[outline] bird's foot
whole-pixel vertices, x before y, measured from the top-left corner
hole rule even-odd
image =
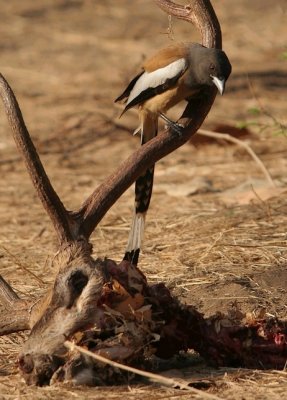
[[[161,113],[159,113],[159,116],[167,123],[168,127],[169,127],[180,136],[181,136],[183,132],[184,126],[175,122],[171,120],[165,115]]]

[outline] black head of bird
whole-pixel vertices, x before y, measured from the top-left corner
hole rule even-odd
[[[207,48],[200,45],[194,45],[189,48],[187,60],[189,64],[188,69],[189,72],[186,77],[186,84],[191,87],[194,87],[204,85],[210,86],[215,85],[222,96],[225,88],[225,84],[231,72],[232,67],[224,51],[219,49]]]

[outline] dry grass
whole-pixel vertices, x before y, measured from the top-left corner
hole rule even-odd
[[[238,122],[256,119],[252,134],[246,139],[267,168],[277,186],[274,190],[267,186],[256,163],[239,147],[212,143],[198,148],[188,144],[160,162],[157,167],[154,195],[147,221],[147,230],[140,265],[150,282],[165,281],[182,301],[193,304],[208,315],[237,306],[244,311],[259,313],[263,310],[286,319],[287,244],[286,229],[287,218],[286,181],[287,152],[286,137],[274,135],[274,127],[266,115],[249,116],[248,109],[257,106],[257,101],[250,92],[246,76],[248,71],[258,97],[271,114],[283,122],[286,105],[286,62],[281,57],[285,43],[284,1],[277,0],[275,5],[266,0],[236,2],[230,10],[230,0],[213,0],[223,26],[225,47],[234,66],[225,97],[218,99],[205,126],[208,130],[221,121],[232,126]],[[127,130],[133,131],[137,123],[135,113],[130,112],[123,120],[117,121],[118,110],[111,105],[144,54],[151,54],[150,42],[155,49],[165,45],[168,39],[164,34],[169,22],[150,2],[135,0],[132,5],[127,0],[98,2],[82,1],[47,1],[43,4],[27,1],[20,3],[13,0],[0,6],[4,21],[0,26],[1,68],[17,94],[29,127],[54,185],[69,208],[75,208],[138,144],[137,138],[131,138]],[[41,295],[54,278],[50,260],[55,250],[55,237],[49,222],[36,197],[12,141],[3,112],[0,107],[1,184],[0,189],[0,271],[23,297]],[[96,399],[187,399],[196,398],[194,394],[143,383],[132,387],[128,385],[118,388],[76,388],[65,385],[43,388],[27,387],[17,373],[16,359],[25,335],[15,334],[0,339],[0,399],[58,399],[63,398]],[[191,367],[166,371],[166,376],[191,382],[206,384],[208,392],[222,399],[283,399],[287,388],[286,372],[276,371],[257,371],[209,368],[197,360]],[[130,189],[110,211],[92,237],[95,254],[120,260],[124,252],[133,208],[133,189]],[[186,24],[173,22],[174,33],[178,40],[191,36]],[[259,134],[260,125],[270,126]],[[116,128],[114,122],[121,125],[125,129]]]

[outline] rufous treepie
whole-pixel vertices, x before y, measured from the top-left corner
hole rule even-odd
[[[140,126],[136,131],[141,133],[141,141],[142,145],[157,135],[158,127],[158,118],[162,117],[175,131],[180,132],[181,127],[167,118],[165,114],[168,110],[180,102],[194,97],[199,98],[203,95],[206,88],[215,85],[222,96],[224,92],[225,84],[231,72],[231,65],[224,51],[213,48],[208,48],[196,43],[177,43],[161,50],[145,62],[142,71],[130,82],[125,90],[114,102],[122,101],[126,104],[122,114],[133,107],[138,107]],[[144,174],[137,179],[135,187],[135,211],[125,255],[125,259],[137,264],[142,239],[144,231],[145,216],[148,209],[151,197],[153,184],[154,165],[146,170]]]

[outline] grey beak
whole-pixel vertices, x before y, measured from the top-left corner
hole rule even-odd
[[[212,80],[215,85],[217,88],[220,94],[223,95],[225,88],[225,80],[226,79],[222,78],[221,79],[215,76],[213,76],[211,75]]]

